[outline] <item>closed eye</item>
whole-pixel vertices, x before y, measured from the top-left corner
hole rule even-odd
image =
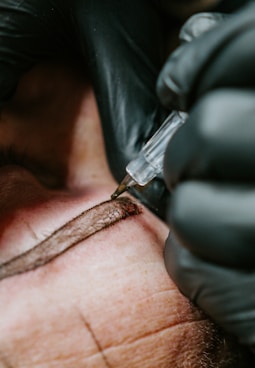
[[[0,151],[0,167],[8,165],[17,165],[19,166],[26,167],[26,164],[30,163],[29,162],[28,158],[25,152],[26,151],[21,152],[17,152],[13,147],[8,147],[1,150]]]
[[[43,163],[39,160],[28,155],[26,151],[18,151],[12,146],[0,150],[0,168],[9,165],[16,165],[21,167],[27,170],[33,174],[37,179],[40,183],[49,188],[56,189],[63,187],[64,175],[60,173],[53,167],[47,163]]]

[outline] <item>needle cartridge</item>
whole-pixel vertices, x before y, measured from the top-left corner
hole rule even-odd
[[[131,187],[137,185],[141,187],[146,185],[158,175],[163,173],[163,166],[164,156],[168,143],[178,129],[187,120],[187,114],[183,112],[173,111],[167,118],[156,132],[144,146],[136,158],[129,163],[126,168],[127,174],[123,180],[112,195],[110,199],[114,199]]]

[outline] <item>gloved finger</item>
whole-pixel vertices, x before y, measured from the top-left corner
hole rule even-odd
[[[41,0],[28,0],[24,1],[2,0],[0,6],[0,103],[7,99],[14,93],[19,77],[36,63],[52,57],[63,55],[72,50],[73,44],[70,40],[65,27],[63,25],[63,4],[61,11],[57,6],[53,6],[51,1]]]
[[[172,233],[167,239],[164,256],[167,270],[170,276],[184,294],[205,312],[218,324],[226,331],[236,336],[240,343],[254,347],[255,343],[255,295],[254,291],[255,279],[255,271],[236,270],[233,268],[225,268],[205,261],[193,255],[186,249],[178,244],[178,241]],[[205,244],[208,238],[204,238]]]
[[[120,182],[126,174],[125,168],[129,161],[135,158],[144,144],[160,125],[168,113],[159,103],[155,90],[156,79],[162,64],[161,36],[163,31],[159,16],[150,1],[144,0],[137,2],[130,7],[130,1],[111,0],[106,2],[89,0],[74,4],[74,14],[79,37],[88,52],[89,65],[101,117],[107,156],[110,168],[116,180]],[[164,197],[167,192],[163,180],[157,180],[142,192],[136,194],[150,209],[157,208],[156,213],[161,212],[160,207],[165,202]]]
[[[254,61],[255,51],[253,46],[255,34],[255,4],[252,3],[230,17],[225,21],[220,23],[215,27],[191,42],[181,46],[170,56],[160,74],[157,84],[157,91],[162,104],[167,107],[175,108],[181,110],[186,110],[190,108],[196,99],[206,92],[218,87],[236,87],[240,86],[244,87],[253,86],[255,81]]]
[[[168,214],[168,220],[171,228],[182,244],[194,254],[206,260],[217,264],[231,267],[248,268],[255,268],[255,190],[253,185],[237,185],[219,184],[208,182],[189,181],[178,185],[177,189],[172,193],[171,202],[171,207]]]
[[[182,104],[182,92],[179,88],[171,74],[171,70],[175,65],[176,62],[178,66],[178,60],[180,57],[182,61],[182,54],[186,52],[186,47],[181,46],[175,50],[165,64],[159,75],[157,82],[157,91],[162,104],[168,108],[176,106],[175,107],[180,110],[184,110],[186,108]],[[190,17],[184,24],[181,29],[179,34],[179,38],[182,44],[190,42],[197,38],[204,33],[215,27],[228,16],[221,13],[199,13]]]
[[[254,104],[255,92],[242,90],[218,90],[208,94],[197,103],[192,110],[186,123],[178,130],[169,143],[166,151],[164,163],[164,169],[165,179],[169,189],[173,189],[179,181],[187,179],[207,179],[212,178],[216,181],[251,182],[255,182],[255,174],[254,170],[255,162],[255,147],[254,143],[255,131]]]
[[[179,36],[180,41],[184,43],[185,42],[190,42],[197,38],[209,30],[217,26],[220,22],[224,21],[228,17],[230,17],[226,14],[222,13],[208,13],[204,12],[206,13],[199,13],[192,16],[185,22],[180,31]]]

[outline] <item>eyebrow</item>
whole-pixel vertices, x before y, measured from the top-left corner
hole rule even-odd
[[[25,252],[0,265],[0,280],[9,277],[29,271],[46,264],[72,247],[96,233],[126,218],[140,214],[142,211],[141,207],[136,203],[127,197],[121,197],[116,199],[103,202],[83,212],[79,215],[71,220],[55,231],[48,237],[44,240]]]

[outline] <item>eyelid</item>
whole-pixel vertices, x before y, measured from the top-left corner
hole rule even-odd
[[[25,151],[21,152],[17,152],[12,145],[1,150],[0,151],[0,166],[11,165],[15,165],[24,166],[26,162],[27,158]]]

